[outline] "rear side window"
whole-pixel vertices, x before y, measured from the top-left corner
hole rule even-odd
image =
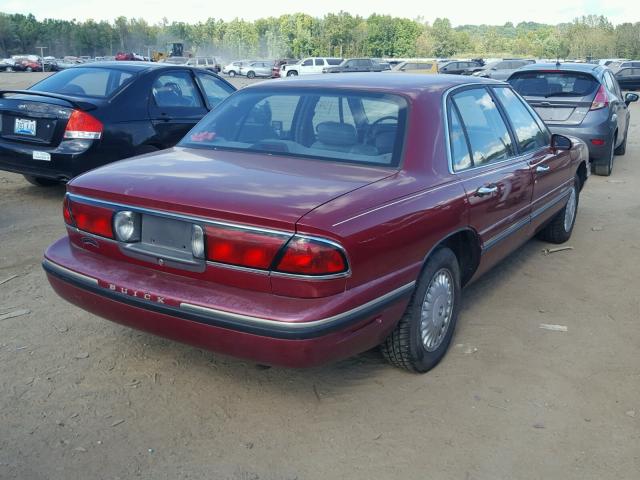
[[[599,85],[598,81],[590,75],[577,72],[533,72],[523,72],[517,73],[511,76],[508,81],[519,94],[524,96],[549,97],[582,97],[594,95]]]
[[[315,61],[315,65],[317,66],[321,66],[325,65],[325,63],[323,59],[316,59]]]
[[[201,83],[204,92],[208,100],[210,106],[213,107],[235,91],[230,86],[213,76],[205,73],[197,72],[197,76]]]
[[[478,166],[506,159],[514,155],[515,151],[506,125],[488,90],[477,88],[463,91],[453,96],[453,101],[460,115],[460,119],[466,132],[472,153],[472,165]]]
[[[132,73],[114,69],[91,67],[93,68],[71,68],[57,73],[47,78],[30,88],[34,90],[54,93],[58,93],[84,97],[108,98],[133,77]]]
[[[520,99],[508,88],[496,88],[493,90],[506,111],[513,128],[519,147],[521,153],[537,150],[548,144],[547,134],[542,130],[530,112]]]
[[[455,171],[463,170],[472,166],[471,158],[466,138],[457,109],[450,103],[450,117],[449,134],[451,147],[452,161],[453,167]]]

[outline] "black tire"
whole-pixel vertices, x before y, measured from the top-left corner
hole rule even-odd
[[[28,72],[32,72],[32,68],[30,67],[26,67],[25,71]]]
[[[12,72],[14,71],[12,67],[7,67],[6,72]]]
[[[51,187],[60,184],[60,181],[52,179],[46,178],[27,175],[23,175],[26,180],[31,184],[35,186],[42,187]]]
[[[593,167],[596,174],[600,176],[610,176],[612,172],[613,167],[615,144],[615,136],[611,140],[611,147],[610,151],[605,158],[601,159],[594,163]]]
[[[232,70],[228,72],[228,75],[231,77],[235,77],[236,73],[236,72]]]
[[[287,72],[287,77],[294,76],[298,76],[298,72],[294,70],[292,70]]]
[[[625,155],[628,135],[628,126],[623,141],[614,151],[615,155],[621,156]]]
[[[572,233],[577,215],[579,202],[580,180],[576,175],[574,182],[573,192],[576,196],[572,206],[570,196],[565,205],[538,234],[537,237],[541,240],[556,244],[560,244],[568,241]],[[565,220],[568,208],[573,208],[572,220],[567,227]]]
[[[252,79],[254,79],[256,77],[255,72],[251,71],[250,70],[247,74],[247,78]]]
[[[459,310],[461,291],[460,269],[456,256],[450,249],[442,247],[434,251],[427,261],[419,278],[411,299],[405,312],[395,328],[380,346],[382,354],[387,361],[398,368],[402,368],[415,373],[424,373],[435,367],[444,356],[452,339]],[[441,273],[448,277],[452,293],[452,297],[450,311],[446,329],[440,333],[439,342],[433,345],[434,349],[430,352],[425,346],[421,330],[422,321],[421,316],[422,306],[426,299],[427,292],[434,286],[433,281],[441,278]],[[439,310],[438,317],[447,312],[440,303],[441,297],[436,297],[436,304]]]

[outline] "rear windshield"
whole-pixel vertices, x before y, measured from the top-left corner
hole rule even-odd
[[[71,68],[57,73],[43,80],[32,87],[33,90],[53,93],[66,94],[74,96],[86,97],[107,98],[132,78],[134,74],[122,70],[94,67],[83,67],[81,68]]]
[[[406,101],[401,96],[323,89],[306,89],[300,90],[276,91],[245,91],[234,94],[204,118],[179,144],[188,147],[270,153],[357,163],[395,166],[399,164],[402,151],[407,111]]]
[[[590,75],[577,72],[537,72],[533,71],[517,73],[511,76],[508,81],[518,93],[524,96],[549,97],[556,97],[560,96],[571,97],[582,97],[589,96],[595,93],[599,85],[598,81]]]

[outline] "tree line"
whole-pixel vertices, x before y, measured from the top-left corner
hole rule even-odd
[[[37,47],[46,47],[45,54],[54,56],[75,55],[103,56],[122,51],[146,55],[152,51],[166,52],[169,42],[183,42],[186,50],[195,55],[217,55],[226,58],[298,58],[309,56],[428,57],[446,58],[452,56],[487,57],[522,56],[542,58],[602,58],[613,57],[640,58],[640,22],[614,25],[604,16],[589,15],[576,18],[573,22],[554,25],[526,22],[515,25],[509,22],[501,26],[477,25],[452,26],[447,18],[438,18],[431,24],[422,18],[411,19],[374,14],[366,18],[341,11],[318,18],[299,13],[248,21],[237,19],[230,21],[212,18],[194,24],[164,20],[156,24],[150,24],[142,18],[117,17],[113,22],[88,20],[84,21],[52,19],[37,20],[34,15],[0,13],[0,55],[38,53]]]

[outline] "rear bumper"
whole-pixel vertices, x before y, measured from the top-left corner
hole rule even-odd
[[[607,159],[611,149],[612,134],[613,132],[608,122],[599,125],[595,125],[568,127],[549,125],[549,128],[552,133],[568,136],[573,136],[582,140],[586,145],[588,149],[590,159],[596,162],[601,159]],[[591,139],[600,139],[604,141],[604,145],[594,145]]]
[[[88,169],[84,158],[93,150],[93,146],[89,140],[84,144],[76,142],[63,142],[60,147],[41,147],[0,140],[0,170],[3,170],[33,176],[63,181],[67,181]],[[50,160],[37,160],[33,158],[34,151],[43,152],[50,155]]]
[[[174,275],[165,274],[105,259],[100,267],[96,261],[86,261],[88,256],[99,257],[74,247],[64,238],[52,245],[45,254],[43,265],[51,285],[61,297],[90,312],[115,322],[188,344],[261,363],[294,367],[308,367],[349,357],[380,344],[394,327],[406,307],[414,283],[408,284],[355,307],[344,309],[350,300],[347,292],[331,297],[319,299],[301,299],[262,294],[238,289],[234,292],[254,300],[251,312],[233,311],[237,303],[230,300],[229,288],[211,284],[207,297],[230,301],[228,306],[202,302],[202,285],[196,286]],[[294,305],[300,310],[298,319],[283,315],[279,318],[281,311],[295,311]],[[155,288],[156,283],[160,293],[147,293]],[[125,294],[120,286],[124,281],[127,286]],[[281,305],[281,310],[273,305]]]

